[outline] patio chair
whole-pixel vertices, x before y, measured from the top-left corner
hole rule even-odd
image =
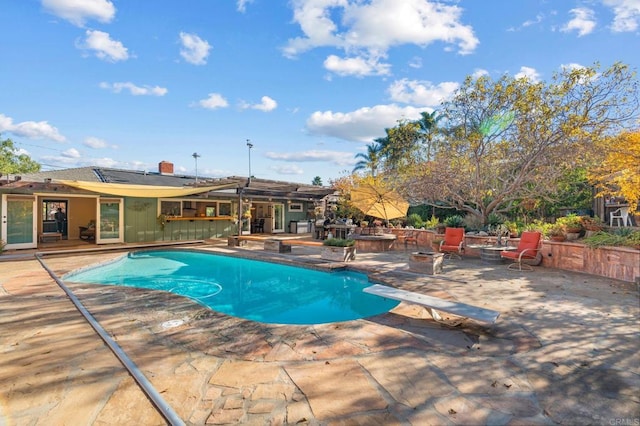
[[[617,226],[621,226],[626,227],[627,225],[631,227],[631,219],[629,215],[629,206],[623,206],[614,211],[610,212],[610,226],[613,227],[614,219],[617,223]]]
[[[500,253],[501,257],[502,258],[514,260],[515,261],[508,266],[508,269],[523,271],[532,271],[533,269],[530,265],[538,265],[542,262],[541,247],[541,241],[542,243],[541,233],[537,231],[526,231],[521,234],[520,242],[515,250],[505,250]]]
[[[440,252],[445,254],[445,258],[451,258],[455,257],[462,260],[462,254],[464,251],[464,228],[460,228],[446,227],[443,241],[441,241],[439,249]]]
[[[88,240],[95,239],[95,220],[90,220],[87,226],[79,226],[79,238],[84,240]]]

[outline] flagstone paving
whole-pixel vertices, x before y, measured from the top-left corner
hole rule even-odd
[[[406,253],[396,253],[360,254],[352,266],[369,272],[373,278],[401,288],[501,311],[501,316],[492,327],[446,315],[444,323],[433,322],[424,308],[403,303],[389,313],[361,320],[311,326],[264,325],[218,314],[179,296],[131,288],[67,284],[96,319],[129,356],[186,425],[248,424],[262,425],[295,424],[322,425],[503,425],[592,424],[615,425],[640,423],[640,311],[637,285],[600,277],[542,268],[529,272],[508,271],[504,265],[490,265],[473,258],[447,261],[442,275],[423,276],[409,272]],[[0,261],[0,425],[44,424],[153,425],[167,423],[139,387],[37,260]],[[259,245],[233,249],[222,246],[206,246],[207,250],[240,256],[324,265],[314,248],[294,247],[291,256],[264,252]],[[111,259],[122,253],[91,253],[45,257],[43,262],[59,276],[71,270]]]

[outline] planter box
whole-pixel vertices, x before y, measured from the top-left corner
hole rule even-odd
[[[356,259],[356,246],[347,247],[323,246],[321,249],[321,259],[333,261],[338,262],[347,262]]]
[[[431,275],[442,273],[444,254],[440,253],[415,252],[410,254],[409,265],[409,270],[416,272],[425,273]]]

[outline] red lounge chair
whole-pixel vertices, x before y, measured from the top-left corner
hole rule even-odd
[[[440,244],[440,252],[445,254],[445,256],[450,258],[455,257],[462,259],[462,254],[464,251],[463,242],[464,244],[464,228],[458,228],[446,227],[445,229],[444,240]]]
[[[536,231],[525,231],[522,234],[516,250],[502,251],[500,256],[503,258],[514,260],[514,262],[508,266],[508,269],[516,269],[520,271],[525,270],[530,271],[534,269],[529,264],[539,265],[542,260],[540,251],[541,247],[541,233]],[[524,263],[524,270],[523,267],[523,261],[527,261],[530,263]]]

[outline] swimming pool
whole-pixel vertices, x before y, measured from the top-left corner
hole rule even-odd
[[[364,293],[362,289],[372,284],[366,275],[351,271],[341,271],[329,272],[260,261],[193,251],[175,250],[159,250],[131,253],[106,264],[69,273],[63,277],[63,281],[123,286],[167,291],[190,298],[214,311],[259,322],[279,324],[317,324],[352,320],[372,316],[386,312],[395,307],[399,302]]]

